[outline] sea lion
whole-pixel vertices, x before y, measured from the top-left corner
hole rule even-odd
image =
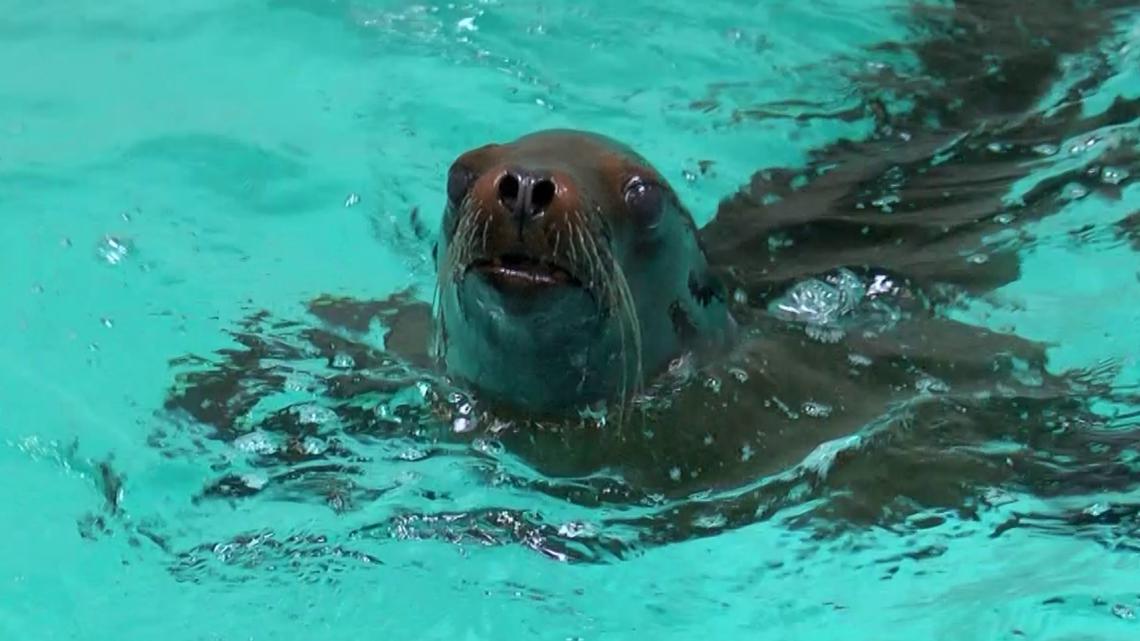
[[[447,179],[447,200],[437,247],[436,354],[448,373],[495,401],[540,412],[584,406],[626,394],[685,352],[705,354],[727,347],[735,331],[722,284],[712,276],[692,217],[666,179],[643,157],[621,143],[594,133],[551,129],[527,135],[507,144],[490,144],[462,153],[450,167]]]

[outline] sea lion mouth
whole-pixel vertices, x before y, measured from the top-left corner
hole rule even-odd
[[[476,259],[468,266],[467,271],[476,273],[500,289],[509,289],[564,286],[581,288],[584,284],[568,268],[549,260],[534,257],[519,253],[509,253],[491,258]]]

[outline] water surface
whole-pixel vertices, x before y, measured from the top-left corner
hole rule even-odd
[[[1137,474],[1140,204],[1138,148],[1140,16],[1130,3],[723,2],[719,3],[484,2],[435,5],[391,1],[113,2],[85,7],[7,0],[0,21],[0,284],[0,462],[6,474],[0,580],[0,637],[18,639],[550,638],[557,639],[728,638],[1029,639],[1134,639],[1140,605]],[[742,413],[708,414],[722,424],[657,424],[658,441],[605,436],[641,457],[623,471],[552,470],[550,450],[485,430],[455,436],[450,417],[429,416],[420,400],[443,383],[380,356],[381,328],[359,335],[326,326],[305,305],[321,294],[376,301],[410,286],[426,301],[432,284],[429,244],[443,204],[443,174],[454,156],[472,146],[558,125],[595,130],[631,143],[667,175],[701,224],[740,211],[770,221],[747,253],[751,299],[782,301],[803,288],[825,299],[836,292],[813,280],[852,267],[848,291],[865,295],[879,267],[915,296],[825,310],[822,329],[804,310],[768,325],[774,345],[820,353],[821,385],[796,387],[816,406],[786,400],[792,437]],[[1027,358],[1006,360],[972,343],[945,341],[939,358],[908,365],[947,373],[940,379],[904,367],[896,401],[850,427],[833,385],[847,366],[859,332],[897,311],[982,328],[1016,343]],[[670,460],[668,443],[704,442],[699,430],[755,439],[716,480]],[[357,395],[333,394],[336,378],[370,363],[369,380],[403,382]],[[186,411],[188,398],[214,401],[213,423]],[[690,383],[698,403],[720,403],[700,376]],[[869,399],[890,386],[858,382]]]

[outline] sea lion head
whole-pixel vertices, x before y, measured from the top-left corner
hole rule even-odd
[[[683,352],[723,344],[732,327],[722,286],[710,274],[693,219],[664,177],[636,152],[611,139],[583,132],[558,130],[534,133],[506,144],[490,144],[462,153],[450,167],[447,179],[447,202],[436,249],[437,283],[435,351],[449,374],[471,384],[484,395],[527,409],[553,409],[590,404],[628,393]]]

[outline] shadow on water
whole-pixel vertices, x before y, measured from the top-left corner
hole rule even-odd
[[[730,359],[702,371],[680,363],[640,403],[640,412],[619,427],[592,413],[562,424],[493,414],[425,368],[428,310],[409,293],[382,302],[319,298],[301,321],[254,314],[232,330],[234,345],[206,357],[188,356],[173,363],[178,374],[150,443],[168,456],[208,461],[217,475],[195,502],[297,501],[322,505],[341,515],[368,514],[339,533],[280,541],[255,533],[177,553],[177,570],[192,578],[210,556],[235,555],[254,536],[281,548],[280,554],[356,554],[378,563],[382,555],[368,543],[429,538],[479,545],[521,544],[559,560],[609,563],[647,549],[772,519],[826,537],[870,526],[910,533],[940,527],[950,520],[975,523],[992,537],[1025,526],[1063,536],[1090,536],[1115,547],[1137,549],[1140,504],[1100,503],[1090,508],[1086,497],[1135,489],[1137,474],[1138,391],[1114,383],[1120,363],[1057,373],[1046,369],[1046,345],[951,320],[950,312],[988,297],[1020,276],[1019,253],[1035,241],[1027,224],[1063,211],[1077,189],[1118,200],[1140,173],[1137,145],[1140,100],[1117,99],[1103,110],[1089,109],[1089,99],[1119,68],[1106,47],[1127,4],[1051,1],[1030,6],[976,1],[913,9],[914,43],[883,43],[876,54],[917,58],[917,72],[877,69],[854,78],[862,93],[876,132],[867,140],[844,140],[814,151],[806,168],[762,168],[741,191],[722,200],[715,219],[701,232],[711,258],[736,292],[736,312],[749,337]],[[1115,223],[1113,242],[1140,247],[1139,213]],[[1033,495],[1052,508],[990,516],[1017,494]],[[1131,409],[1110,416],[1096,410],[1107,403]],[[744,119],[771,116],[760,107],[737,114]],[[1083,60],[1077,78],[1066,60]]]

